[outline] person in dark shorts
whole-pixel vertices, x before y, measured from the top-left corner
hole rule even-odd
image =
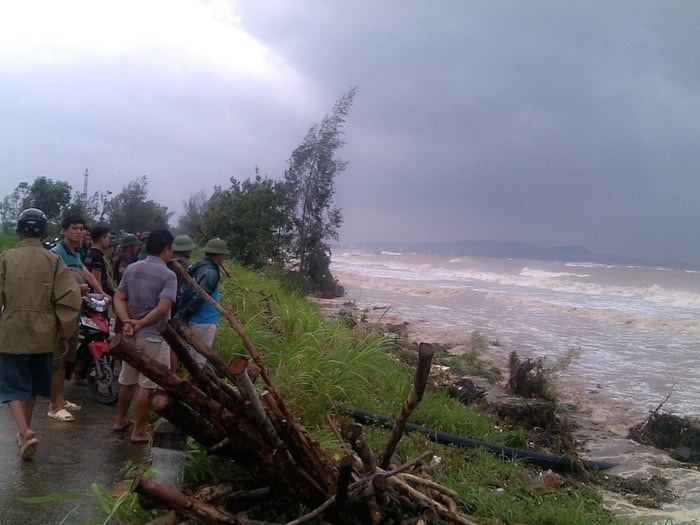
[[[40,241],[47,236],[48,224],[46,216],[40,209],[28,208],[20,214],[17,226],[21,241],[18,246],[0,253],[0,400],[7,405],[18,429],[16,437],[20,456],[24,460],[35,455],[38,441],[30,426],[37,395],[49,398],[51,386],[52,365],[55,348],[59,345],[61,354],[68,352],[68,342],[76,331],[76,319],[81,301],[79,288],[72,274],[60,257],[44,248]]]

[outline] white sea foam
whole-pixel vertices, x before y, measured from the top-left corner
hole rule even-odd
[[[696,274],[680,270],[659,270],[588,264],[453,257],[421,254],[406,254],[400,257],[359,253],[333,259],[332,272],[360,304],[391,305],[391,312],[427,330],[432,328],[441,339],[463,341],[474,329],[502,342],[504,349],[515,349],[528,355],[556,358],[571,347],[581,347],[581,356],[569,369],[583,382],[601,383],[620,403],[631,403],[642,413],[658,403],[667,393],[669,380],[683,386],[669,401],[666,408],[684,414],[695,407],[696,399],[692,394],[700,391],[700,372],[687,364],[696,362],[700,332],[700,284]],[[581,273],[572,268],[586,268]]]
[[[569,303],[578,301],[581,295],[607,299],[608,304],[614,303],[615,298],[628,300],[620,303],[620,307],[645,310],[663,305],[698,310],[696,314],[700,317],[700,293],[674,289],[668,289],[653,283],[648,286],[623,286],[592,281],[590,274],[560,272],[524,267],[517,273],[496,273],[473,268],[449,268],[428,263],[415,263],[399,261],[372,261],[360,259],[349,261],[344,259],[334,263],[333,270],[387,279],[399,279],[408,281],[441,282],[443,286],[472,287],[477,288],[492,285],[503,287],[506,292],[511,286],[529,290],[534,294],[543,292],[554,293],[549,300]]]
[[[566,277],[586,278],[590,276],[587,274],[580,274],[565,272],[554,272],[542,270],[535,269],[531,269],[525,266],[520,273],[521,276],[548,279]]]
[[[570,267],[596,268],[611,268],[611,265],[609,265],[598,263],[576,262],[567,262],[563,265]]]

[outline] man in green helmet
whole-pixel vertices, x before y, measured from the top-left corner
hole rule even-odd
[[[179,235],[175,237],[173,245],[173,252],[171,262],[167,265],[177,274],[178,292],[178,297],[184,283],[184,279],[174,268],[174,263],[177,262],[186,271],[190,265],[190,256],[195,247],[195,245],[192,239],[189,235]],[[174,317],[177,312],[178,307],[175,303],[171,312]]]
[[[211,348],[214,340],[218,315],[217,309],[210,303],[190,284],[186,282],[183,286],[178,297],[178,310],[177,317],[183,320],[191,329],[194,336]],[[230,254],[226,244],[222,239],[216,238],[208,241],[204,248],[205,256],[189,268],[188,273],[207,294],[217,301],[219,300],[219,280],[220,268],[226,256]],[[189,350],[195,361],[201,364],[206,363],[206,358],[193,350]]]
[[[121,278],[127,266],[137,261],[137,255],[141,247],[141,243],[136,235],[132,234],[127,234],[121,239],[119,254],[114,264],[114,274],[118,285],[121,280]]]

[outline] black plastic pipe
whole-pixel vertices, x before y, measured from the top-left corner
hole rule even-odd
[[[541,453],[525,449],[520,449],[482,440],[467,438],[411,423],[406,423],[405,432],[418,432],[426,436],[432,441],[442,444],[449,444],[461,446],[467,448],[481,448],[502,456],[506,458],[514,458],[526,460],[544,468],[562,472],[571,472],[577,470],[574,462],[564,457]],[[355,421],[364,424],[378,425],[389,428],[393,425],[394,420],[386,416],[378,415],[362,409],[354,408],[348,408],[336,405],[335,409],[344,414],[352,416]],[[583,459],[582,462],[586,469],[593,470],[608,470],[618,465],[614,463]]]

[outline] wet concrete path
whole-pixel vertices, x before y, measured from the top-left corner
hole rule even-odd
[[[101,405],[91,400],[88,389],[65,382],[65,394],[67,399],[82,406],[82,410],[73,413],[77,421],[67,423],[59,422],[47,417],[48,399],[39,398],[34,412],[32,427],[39,441],[37,453],[32,459],[24,461],[20,459],[16,442],[16,426],[6,405],[0,406],[0,525],[29,524],[72,524],[89,523],[94,515],[94,500],[91,496],[90,487],[92,483],[99,483],[109,488],[114,483],[123,479],[121,470],[126,460],[139,462],[149,457],[149,445],[131,445],[128,433],[115,433],[111,430],[116,410],[115,406]],[[54,502],[28,504],[18,501],[16,497],[35,497],[62,492],[75,492],[83,495],[78,498]]]

